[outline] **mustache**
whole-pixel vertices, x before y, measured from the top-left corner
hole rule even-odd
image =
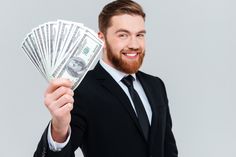
[[[143,50],[139,48],[124,48],[126,49],[122,49],[121,52],[123,53],[134,52],[134,51],[139,54],[143,53],[145,51],[141,51]]]

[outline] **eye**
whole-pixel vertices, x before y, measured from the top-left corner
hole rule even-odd
[[[119,35],[118,33],[118,37],[122,39],[124,39],[128,37],[128,34],[124,33],[120,33]]]
[[[143,33],[137,34],[137,37],[140,38],[144,38],[145,36],[145,34]]]

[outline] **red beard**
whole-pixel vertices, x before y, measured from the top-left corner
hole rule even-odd
[[[141,66],[145,55],[145,52],[140,49],[122,49],[121,52],[117,55],[112,52],[111,47],[107,41],[106,40],[107,55],[108,59],[113,65],[116,69],[128,74],[132,74],[137,72]],[[127,52],[128,51],[134,51],[138,53],[138,59],[131,60],[127,61],[128,60],[123,59],[123,53]]]

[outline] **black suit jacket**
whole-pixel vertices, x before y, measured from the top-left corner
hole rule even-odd
[[[139,125],[136,115],[126,94],[110,75],[102,68],[100,64],[97,64],[93,71],[88,72],[86,76],[75,92],[74,98],[75,100],[73,109],[71,113],[72,114],[71,127],[72,131],[69,143],[59,152],[53,152],[49,150],[47,139],[47,128],[45,131],[39,143],[36,151],[33,157],[41,157],[45,156],[50,157],[73,157],[76,149],[80,147],[85,157],[177,157],[178,155],[177,149],[174,137],[171,129],[172,125],[165,88],[163,83],[159,78],[148,75],[142,72],[138,72],[136,75],[139,80],[140,81],[150,103],[152,111],[152,120],[149,141],[145,140],[144,136]]]

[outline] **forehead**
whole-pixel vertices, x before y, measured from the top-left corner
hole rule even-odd
[[[138,15],[132,15],[124,14],[122,15],[117,15],[112,17],[110,23],[111,21],[111,26],[107,29],[115,30],[119,29],[123,29],[133,32],[137,32],[145,29],[145,23],[143,17]]]

